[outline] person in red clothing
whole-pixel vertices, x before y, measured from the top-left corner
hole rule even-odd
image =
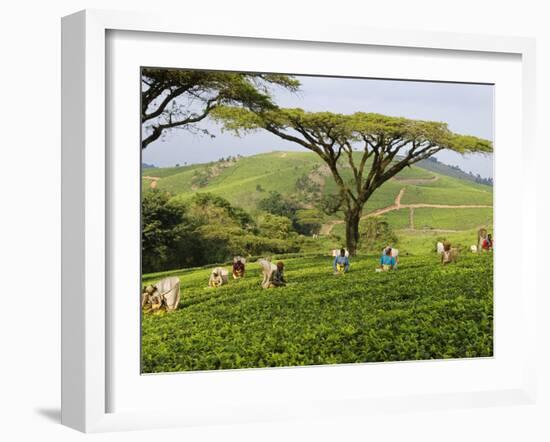
[[[238,257],[237,256],[234,260],[233,264],[232,273],[234,279],[236,279],[244,277],[245,273],[245,263],[244,263],[242,258]]]
[[[488,234],[486,238],[483,240],[482,245],[482,249],[486,251],[489,251],[493,249],[493,244],[492,235],[490,234]]]

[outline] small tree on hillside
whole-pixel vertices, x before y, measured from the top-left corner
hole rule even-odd
[[[142,70],[141,114],[142,132],[142,150],[160,137],[165,131],[177,128],[197,131],[196,124],[206,118],[213,109],[220,105],[242,106],[255,111],[275,108],[270,93],[270,86],[279,86],[295,92],[299,86],[299,81],[287,75],[220,72],[212,71],[146,68]]]
[[[296,143],[316,153],[328,166],[338,188],[337,202],[331,205],[333,211],[343,211],[346,227],[346,247],[353,256],[356,252],[359,236],[359,223],[365,205],[376,189],[406,167],[427,158],[444,149],[452,150],[460,153],[475,152],[492,152],[492,142],[472,136],[456,134],[448,130],[447,123],[406,119],[371,113],[357,113],[350,115],[336,114],[328,112],[311,113],[298,109],[278,109],[256,112],[241,108],[231,108],[221,106],[213,112],[213,117],[238,134],[242,131],[263,129],[285,140]],[[351,172],[351,179],[347,179],[345,173],[348,168]]]
[[[270,238],[283,239],[288,239],[291,234],[292,230],[292,223],[290,219],[284,216],[279,216],[268,213],[263,215],[260,222],[260,231],[262,235]]]
[[[369,252],[378,252],[380,251],[389,244],[394,245],[397,243],[397,237],[388,222],[377,217],[369,217],[361,223],[360,234],[362,248]]]

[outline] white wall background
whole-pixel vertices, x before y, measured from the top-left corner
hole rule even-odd
[[[284,0],[275,2],[210,0],[202,2],[157,0],[153,3],[141,0],[59,0],[52,2],[22,0],[4,3],[0,17],[0,159],[3,166],[0,202],[0,274],[3,284],[0,296],[0,439],[9,441],[47,439],[58,440],[83,440],[86,436],[100,441],[123,440],[142,441],[160,438],[164,440],[346,440],[466,440],[549,440],[550,390],[549,325],[542,320],[539,325],[540,366],[541,370],[539,407],[508,407],[473,410],[370,416],[362,420],[346,419],[318,422],[294,422],[255,425],[94,435],[85,436],[59,425],[60,307],[60,17],[83,8],[106,8],[128,10],[157,10],[181,15],[182,24],[199,15],[246,16],[251,20],[290,21],[299,26],[301,21],[316,22],[321,26],[346,23],[377,27],[534,36],[538,39],[538,68],[539,91],[538,111],[540,170],[531,183],[544,193],[546,185],[544,166],[550,158],[544,132],[550,120],[550,31],[545,2],[533,0],[511,2],[470,0],[446,2],[428,0],[356,1],[351,0],[303,2]],[[539,223],[541,244],[548,250],[548,241],[542,234],[542,227],[549,224],[549,211],[541,206]],[[548,315],[550,303],[541,296],[541,319]],[[539,291],[548,295],[548,288],[541,285]]]

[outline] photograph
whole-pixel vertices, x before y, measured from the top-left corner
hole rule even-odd
[[[476,358],[493,357],[493,268],[495,241],[493,226],[494,154],[494,84],[399,79],[344,77],[279,73],[222,71],[142,66],[140,71],[141,179],[141,232],[141,292],[135,296],[141,307],[141,374]]]

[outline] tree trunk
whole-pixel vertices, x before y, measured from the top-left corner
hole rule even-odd
[[[346,232],[346,247],[351,257],[352,256],[356,256],[357,250],[359,239],[359,225],[361,214],[361,210],[354,210],[345,214]]]

